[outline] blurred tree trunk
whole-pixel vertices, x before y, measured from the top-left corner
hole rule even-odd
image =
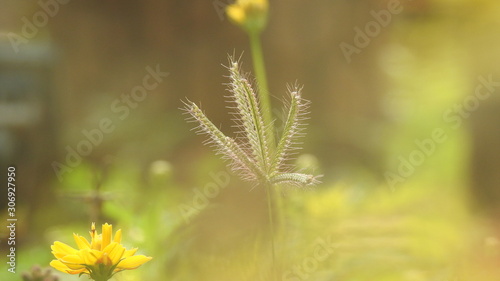
[[[496,1],[482,0],[472,6],[474,13],[467,13],[472,18],[468,22],[467,28],[463,28],[463,37],[471,58],[469,66],[472,78],[476,81],[479,76],[486,78],[490,77],[493,82],[493,90],[490,96],[480,102],[477,110],[471,112],[470,121],[471,143],[471,159],[470,163],[472,204],[475,211],[486,215],[495,220],[500,219],[500,95],[500,88],[497,84],[500,84],[500,54],[498,46],[500,45],[500,35],[498,31],[500,27],[500,20],[498,16],[500,12],[500,4]],[[487,89],[481,88],[483,94]],[[475,88],[470,91],[474,93]]]

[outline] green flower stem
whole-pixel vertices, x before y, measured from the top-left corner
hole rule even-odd
[[[272,262],[272,280],[277,280],[276,262],[275,253],[275,235],[274,231],[273,214],[273,203],[272,205],[273,197],[272,195],[273,191],[273,185],[268,183],[265,187],[267,195],[268,209],[269,221],[271,236],[271,240]]]
[[[95,276],[94,281],[107,281],[110,279],[106,277],[96,277]]]
[[[258,95],[262,110],[263,118],[265,125],[269,126],[268,135],[269,146],[274,152],[275,144],[276,146],[274,128],[272,114],[269,89],[268,88],[267,79],[260,37],[260,32],[250,31],[247,33],[249,34],[252,56],[253,63],[255,75],[257,80],[258,91]]]
[[[267,138],[271,155],[273,155],[276,149],[275,133],[272,114],[272,108],[270,98],[270,94],[268,86],[264,60],[261,41],[260,38],[260,32],[254,31],[248,31],[249,35],[252,55],[253,65],[258,88],[258,95],[262,111],[264,124],[268,127],[267,134]],[[268,182],[265,187],[267,195],[269,220],[271,236],[272,266],[272,280],[278,280],[276,264],[275,235],[275,225],[273,220],[274,212],[273,202],[275,198],[279,198],[279,196],[272,196],[275,191],[274,186]]]

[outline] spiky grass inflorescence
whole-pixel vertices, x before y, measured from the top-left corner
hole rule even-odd
[[[257,97],[245,75],[241,74],[238,63],[232,62],[228,68],[230,72],[230,83],[228,84],[231,95],[229,96],[236,107],[229,107],[237,110],[231,113],[235,116],[236,127],[240,129],[238,133],[243,134],[246,139],[248,147],[257,165],[260,169],[262,174],[266,175],[270,173],[270,159],[269,136],[272,133],[264,123],[260,105]]]
[[[310,174],[298,173],[280,173],[278,174],[272,178],[273,183],[276,184],[290,184],[288,185],[303,187],[308,186],[312,186],[317,184],[321,182],[317,179],[321,176],[314,176]]]
[[[185,102],[184,110],[190,115],[192,121],[198,123],[198,133],[208,135],[207,143],[215,147],[217,154],[222,154],[223,158],[231,161],[230,167],[244,179],[252,182],[265,188],[267,196],[269,221],[271,234],[271,247],[273,266],[273,280],[278,280],[275,262],[275,256],[273,210],[273,198],[272,194],[274,186],[284,184],[292,186],[304,187],[319,184],[318,177],[308,174],[293,172],[293,167],[287,163],[300,147],[298,139],[304,135],[305,122],[309,101],[302,98],[300,87],[288,87],[290,97],[285,106],[286,116],[282,133],[276,145],[274,138],[273,122],[270,117],[271,113],[267,99],[268,95],[261,90],[268,87],[260,85],[259,99],[245,75],[241,73],[238,62],[230,58],[230,63],[228,67],[230,83],[228,85],[232,112],[237,129],[237,138],[238,142],[234,139],[225,135],[211,122],[197,105],[189,100]],[[260,82],[264,81],[261,76]]]
[[[244,179],[248,181],[253,181],[258,180],[260,173],[259,169],[254,162],[240,146],[231,138],[226,136],[211,122],[197,105],[191,101],[187,100],[183,109],[192,117],[187,120],[189,121],[198,123],[198,126],[193,129],[200,134],[205,134],[209,137],[204,143],[214,147],[217,154],[221,154],[223,159],[231,161],[231,169],[238,174]]]
[[[310,102],[302,98],[301,92],[302,88],[296,86],[288,88],[290,97],[288,102],[285,107],[286,112],[286,116],[281,137],[278,143],[275,157],[273,158],[272,171],[272,177],[284,170],[289,170],[290,166],[286,166],[286,162],[290,160],[292,156],[294,156],[301,147],[299,146],[303,143],[298,142],[299,138],[304,136],[305,125],[304,121],[308,119],[306,115],[307,115]]]
[[[184,110],[191,116],[191,120],[198,123],[197,132],[208,136],[207,143],[215,147],[218,154],[222,154],[223,158],[231,161],[231,168],[244,179],[267,187],[283,183],[301,187],[317,184],[319,182],[315,176],[301,173],[293,173],[293,168],[286,164],[301,146],[297,139],[304,135],[305,123],[309,102],[301,97],[301,88],[295,86],[289,88],[290,99],[284,109],[287,113],[283,131],[277,145],[273,147],[272,128],[273,124],[267,124],[264,119],[262,109],[258,99],[247,78],[241,72],[238,62],[231,59],[228,68],[230,73],[228,87],[230,93],[229,97],[232,105],[234,120],[238,129],[238,141],[225,135],[210,121],[196,104],[186,100]]]

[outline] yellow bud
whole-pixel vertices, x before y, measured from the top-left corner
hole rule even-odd
[[[234,23],[239,25],[245,22],[246,18],[245,12],[239,7],[234,4],[232,5],[231,5],[226,8],[226,12],[228,16]]]
[[[267,24],[268,8],[269,5],[267,0],[237,0],[234,4],[230,5],[226,8],[226,13],[231,21],[235,24],[243,28],[248,32],[259,32],[263,30]]]

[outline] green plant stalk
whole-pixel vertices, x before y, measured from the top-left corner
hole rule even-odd
[[[273,153],[276,145],[275,138],[275,132],[273,123],[271,102],[270,101],[270,95],[268,86],[266,73],[260,37],[260,32],[250,31],[248,32],[250,41],[253,64],[255,74],[257,81],[258,91],[258,95],[262,110],[264,124],[269,127],[268,132],[268,136],[269,146],[272,150],[271,153]]]
[[[273,155],[276,149],[275,133],[272,112],[272,108],[270,98],[270,94],[268,86],[264,60],[261,41],[260,38],[260,32],[252,31],[248,31],[251,48],[253,65],[258,88],[258,95],[262,111],[263,119],[265,126],[268,126],[267,133],[267,139],[269,143],[270,154]],[[277,280],[276,262],[275,239],[275,227],[273,219],[273,196],[274,190],[272,184],[266,182],[265,187],[267,195],[269,220],[271,235],[272,265],[272,270],[273,280]]]
[[[269,222],[271,235],[271,239],[272,261],[272,278],[273,280],[277,280],[276,262],[275,253],[275,235],[274,230],[273,215],[272,192],[273,192],[272,188],[272,184],[268,183],[267,183],[265,187],[267,195],[268,210]]]

